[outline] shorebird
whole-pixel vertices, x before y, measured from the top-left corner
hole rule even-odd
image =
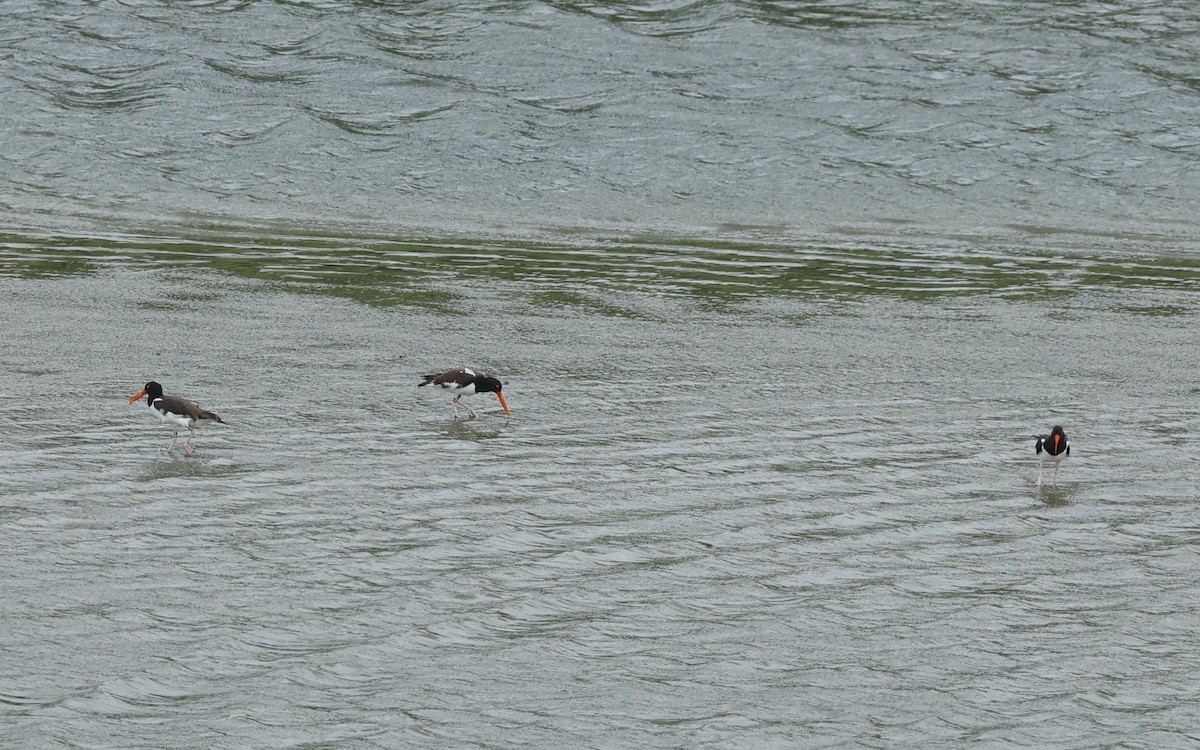
[[[1052,428],[1050,435],[1035,435],[1035,452],[1039,458],[1039,471],[1036,484],[1040,488],[1043,484],[1043,467],[1048,462],[1053,463],[1055,468],[1053,482],[1056,486],[1057,477],[1059,466],[1062,460],[1070,455],[1070,444],[1062,427],[1057,425]]]
[[[135,395],[128,400],[130,404],[145,396],[151,411],[162,423],[172,425],[176,428],[168,452],[174,448],[180,427],[189,430],[183,448],[186,455],[190,456],[194,454],[191,444],[192,438],[199,423],[206,421],[211,421],[224,424],[222,418],[214,412],[204,410],[195,403],[180,397],[164,395],[162,387],[158,382],[150,381]]]
[[[462,396],[488,392],[495,393],[506,414],[511,414],[502,391],[502,384],[499,380],[467,368],[463,368],[434,375],[424,375],[424,381],[417,386],[436,385],[456,393],[451,402],[454,408],[454,417],[458,418],[458,407]],[[468,414],[468,419],[475,419],[478,414],[465,402],[461,402]]]

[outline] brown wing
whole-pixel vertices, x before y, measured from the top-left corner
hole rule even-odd
[[[427,385],[431,384],[438,385],[445,387],[463,387],[473,382],[476,378],[478,374],[466,369],[457,369],[437,375],[424,375],[425,381],[419,385]]]
[[[225,424],[224,420],[219,415],[214,412],[206,410],[204,410],[200,412],[200,419],[209,420],[215,422]]]
[[[194,420],[209,420],[222,423],[224,422],[216,413],[202,409],[195,403],[183,398],[175,396],[164,396],[154,402],[158,407],[172,413],[185,415]]]

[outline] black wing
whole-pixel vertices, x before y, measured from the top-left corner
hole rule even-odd
[[[458,369],[435,375],[424,375],[425,381],[419,384],[418,387],[431,384],[438,385],[445,387],[463,387],[468,385],[475,381],[479,376],[475,373],[467,369]]]

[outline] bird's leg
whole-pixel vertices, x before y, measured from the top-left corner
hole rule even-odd
[[[454,409],[454,419],[458,419],[458,412],[459,402],[462,394],[453,396],[451,403]]]
[[[469,416],[468,419],[473,420],[477,418],[477,414],[472,408],[472,407],[465,402],[463,402],[463,406],[467,411]]]
[[[190,456],[194,455],[194,452],[191,446],[191,441],[195,431],[195,427],[189,427],[189,431],[188,436],[183,445],[185,455]]]
[[[1039,470],[1036,482],[1036,486],[1040,488],[1043,484],[1043,474],[1042,467],[1039,466]]]
[[[174,447],[176,443],[178,435],[177,429],[173,434],[173,438],[171,444],[164,451],[169,453]]]
[[[1053,484],[1056,488],[1057,483],[1057,479],[1058,473],[1060,466],[1059,464],[1056,464],[1055,469],[1053,480]]]

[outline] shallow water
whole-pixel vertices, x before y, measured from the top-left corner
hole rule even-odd
[[[1185,746],[1194,703],[1197,521],[1194,483],[1196,264],[1185,258],[1059,256],[868,249],[857,243],[744,250],[623,243],[529,247],[484,264],[488,246],[441,245],[324,249],[281,238],[89,238],[8,237],[0,254],[0,316],[5,322],[0,449],[7,685],[1,700],[3,744],[32,747],[461,746],[921,746],[970,743],[1086,747],[1137,736],[1135,745]],[[170,432],[126,400],[151,377],[221,413],[230,424],[202,428],[193,460],[164,453]],[[478,421],[454,421],[446,395],[415,387],[421,373],[466,363],[502,376],[514,415],[506,419],[493,397],[475,397]],[[1031,433],[1061,421],[1074,445],[1054,487],[1036,489]]]
[[[1195,235],[1200,135],[1194,120],[1200,14],[1191,2],[1049,4],[863,0],[832,3],[696,1],[614,2],[375,3],[350,0],[261,3],[226,0],[180,5],[152,0],[71,5],[25,0],[0,7],[0,90],[5,147],[0,154],[0,214],[37,225],[153,218],[186,224],[207,220],[363,227],[527,231],[545,226],[693,232],[722,224],[808,231],[896,222],[960,231],[1015,225],[1081,230],[1173,232],[1182,226]]]
[[[0,746],[28,748],[763,747],[1194,747],[1199,582],[1195,439],[1200,299],[1196,106],[1199,13],[1192,3],[701,2],[620,3],[120,2],[70,5],[32,0],[0,4],[0,624]],[[164,452],[171,432],[126,400],[151,378],[221,414],[229,424],[202,427],[191,459]],[[477,396],[478,421],[453,421],[448,396],[415,387],[422,374],[465,365],[502,377],[513,415]],[[1055,483],[1039,489],[1031,434],[1064,424],[1074,446]]]

